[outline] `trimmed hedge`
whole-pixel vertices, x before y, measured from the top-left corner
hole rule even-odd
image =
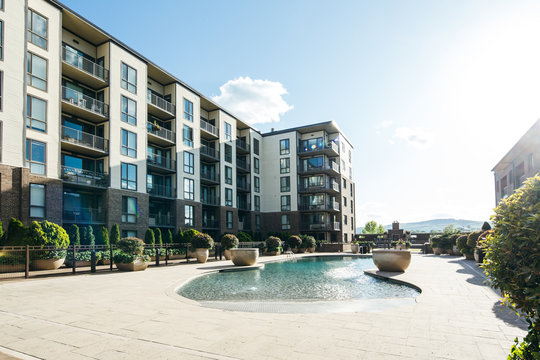
[[[221,244],[223,248],[223,249],[228,250],[234,248],[238,248],[239,244],[239,240],[235,235],[231,234],[224,234],[221,239]]]
[[[214,242],[211,236],[207,234],[203,233],[196,233],[198,234],[194,235],[191,241],[191,245],[196,249],[199,248],[209,249],[213,248],[214,244]]]
[[[298,248],[300,247],[302,243],[302,239],[299,236],[293,235],[288,238],[287,243],[291,248]]]

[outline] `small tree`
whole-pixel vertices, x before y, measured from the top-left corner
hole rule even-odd
[[[25,245],[24,241],[27,229],[22,222],[14,218],[11,218],[8,227],[7,240],[5,243],[6,245],[11,246]]]
[[[191,243],[194,236],[200,233],[198,231],[194,229],[189,229],[183,232],[182,242],[185,243]]]
[[[170,229],[169,228],[165,234],[165,241],[163,241],[167,244],[172,244],[173,242],[173,235]]]
[[[252,242],[253,240],[250,234],[246,232],[242,231],[239,231],[236,237],[237,237],[239,242]]]
[[[69,227],[68,232],[71,246],[72,245],[80,245],[80,238],[79,227],[75,224],[73,224]]]
[[[486,231],[491,230],[491,228],[490,224],[486,221],[485,221],[482,226],[481,229],[481,230]]]
[[[162,238],[162,234],[160,229],[159,228],[155,228],[157,229],[154,229],[154,233],[155,243],[161,245],[163,244]]]
[[[148,245],[155,245],[155,236],[153,231],[151,230],[153,229],[148,228],[145,234],[144,243]]]
[[[183,232],[181,228],[180,228],[175,236],[175,240],[173,240],[177,243],[181,243],[185,242],[183,240]]]
[[[87,235],[87,245],[94,246],[95,244],[95,236],[93,232],[93,228],[92,226],[88,226]]]
[[[88,236],[88,231],[87,227],[81,227],[80,238],[80,245],[87,245],[86,240],[87,242]]]
[[[238,248],[239,242],[239,240],[235,235],[231,234],[224,234],[221,239],[221,244],[223,248],[223,249],[228,250],[234,248]]]
[[[118,224],[114,224],[112,227],[111,231],[110,244],[112,245],[116,245],[120,239],[120,232]]]
[[[207,234],[198,232],[198,233],[193,236],[191,240],[192,246],[197,249],[198,248],[209,249],[213,248],[214,244],[214,242],[211,236]]]
[[[368,221],[364,226],[362,233],[367,234],[381,234],[385,232],[385,230],[383,226],[378,224],[374,221]]]
[[[101,232],[100,230],[101,238],[101,244],[108,248],[110,247],[109,239],[109,235],[108,230],[106,227],[101,227]]]

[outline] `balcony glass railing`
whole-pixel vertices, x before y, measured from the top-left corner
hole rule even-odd
[[[148,164],[160,167],[166,169],[171,170],[175,170],[176,168],[176,162],[169,157],[165,157],[157,154],[147,154],[147,160]]]
[[[339,184],[336,182],[332,182],[330,183],[326,183],[321,185],[315,184],[310,184],[306,185],[302,184],[300,188],[300,191],[315,191],[328,190],[332,190],[338,192],[339,192]]]
[[[331,222],[327,223],[302,223],[300,227],[304,230],[321,231],[339,231],[341,227],[339,222]]]
[[[308,153],[321,151],[326,150],[334,150],[332,151],[338,154],[339,152],[339,146],[337,143],[333,142],[328,142],[330,143],[322,144],[310,147],[306,146],[300,146],[298,150],[299,153]]]
[[[94,208],[78,208],[74,209],[63,209],[63,222],[66,223],[91,224],[102,223],[105,221],[104,211],[102,209]]]
[[[219,159],[219,151],[210,147],[206,145],[201,145],[200,150],[200,154],[203,155],[216,159]]]
[[[213,125],[201,119],[200,122],[200,126],[201,130],[203,130],[216,136],[218,136],[217,128]]]
[[[76,52],[64,46],[62,48],[62,60],[66,63],[75,67],[87,73],[104,81],[104,82],[108,82],[109,78],[109,74],[108,70],[94,62],[82,56]]]
[[[218,206],[219,204],[220,206],[218,197],[203,197],[205,196],[201,197],[201,202],[206,205],[215,205]]]
[[[239,168],[248,171],[250,170],[249,164],[245,159],[241,159],[237,158],[236,164],[238,169]]]
[[[147,186],[147,193],[153,196],[165,197],[170,198],[174,198],[176,195],[175,190],[173,187],[169,186],[159,185],[154,184],[150,186]]]
[[[242,190],[249,191],[250,189],[250,184],[244,181],[240,182],[237,182],[237,188],[241,189]]]
[[[237,147],[246,151],[249,151],[249,144],[243,139],[238,139],[240,138],[236,139],[236,145]]]
[[[152,134],[156,136],[167,140],[171,142],[175,142],[175,133],[172,131],[156,124],[150,123],[152,122],[147,122],[147,132]]]
[[[108,140],[94,135],[71,128],[62,125],[62,134],[61,132],[62,139],[68,142],[77,144],[92,148],[98,150],[105,152],[108,152]]]
[[[300,210],[320,211],[329,210],[339,210],[340,208],[340,204],[336,201],[332,201],[327,203],[321,204],[314,204],[304,203],[300,205]]]
[[[71,167],[61,166],[61,176],[64,181],[67,182],[76,184],[93,186],[105,188],[109,186],[109,178],[108,174],[101,173],[80,169]]]
[[[202,226],[204,228],[209,228],[213,229],[220,228],[220,225],[218,220],[210,219],[203,219]]]
[[[147,96],[147,101],[153,105],[163,110],[172,114],[176,113],[175,112],[175,107],[173,104],[166,100],[156,95],[149,90],[148,89]]]
[[[315,166],[308,164],[308,165],[304,167],[302,163],[299,167],[299,172],[308,172],[325,171],[330,170],[339,173],[339,165],[335,162],[331,161],[321,166]]]
[[[169,214],[154,214],[150,213],[149,216],[149,226],[170,226],[174,225],[172,220],[172,216]]]
[[[215,173],[213,173],[201,171],[201,179],[205,179],[206,180],[215,182],[219,182],[219,176]]]
[[[62,100],[68,103],[88,111],[99,115],[108,118],[109,114],[109,109],[108,105],[98,100],[72,89],[62,85]]]

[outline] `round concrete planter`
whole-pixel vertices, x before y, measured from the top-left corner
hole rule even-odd
[[[485,252],[481,249],[475,249],[474,254],[474,258],[476,262],[480,264],[483,263],[484,255],[485,257]]]
[[[464,255],[466,259],[467,260],[475,260],[474,254],[466,254]]]
[[[454,245],[452,249],[452,254],[455,256],[461,256],[461,254],[457,246],[458,245]]]
[[[436,248],[432,248],[434,255],[441,255],[443,253],[443,249],[439,247],[434,247]]]
[[[138,259],[131,263],[115,263],[116,267],[121,271],[141,271],[145,270],[148,266],[148,262]]]
[[[77,268],[82,267],[90,267],[91,265],[91,261],[79,260],[78,259],[75,263],[75,267]],[[65,263],[66,267],[73,267],[73,261],[71,260],[66,260]]]
[[[360,248],[358,244],[351,244],[351,251],[354,255],[355,254],[359,253],[359,250]]]
[[[265,255],[270,256],[276,256],[281,254],[281,252],[279,251],[274,251],[268,252],[269,251],[265,252]]]
[[[223,254],[226,260],[231,260],[231,249],[225,249],[224,251],[223,249]]]
[[[316,249],[315,245],[314,247],[308,248],[309,253],[315,253]]]
[[[197,262],[200,263],[206,263],[207,259],[208,261],[209,253],[209,249],[201,248],[196,248],[195,253],[195,257],[197,258]]]
[[[3,264],[1,265],[0,266],[0,273],[23,272],[25,271],[25,264]]]
[[[257,261],[259,254],[259,248],[238,248],[230,250],[231,254],[231,259],[235,266],[249,266],[254,265]]]
[[[59,268],[64,264],[65,258],[66,257],[62,258],[40,259],[33,260],[31,261],[31,265],[32,269],[37,270],[55,270]]]
[[[374,263],[380,271],[391,272],[403,272],[407,269],[410,264],[411,258],[411,252],[408,250],[400,250],[374,249],[372,257]]]
[[[306,253],[307,249],[308,248],[298,248],[293,252],[298,253]]]

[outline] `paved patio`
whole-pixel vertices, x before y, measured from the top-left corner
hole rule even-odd
[[[0,354],[0,359],[22,358],[69,359],[321,359],[505,359],[515,337],[525,335],[526,323],[500,305],[498,295],[484,284],[485,278],[474,262],[451,256],[414,255],[409,271],[395,278],[413,283],[424,290],[415,303],[369,312],[310,314],[281,314],[226,311],[201,307],[196,303],[179,297],[173,292],[177,286],[191,277],[230,263],[225,261],[154,268],[138,273],[107,273],[0,282]]]

